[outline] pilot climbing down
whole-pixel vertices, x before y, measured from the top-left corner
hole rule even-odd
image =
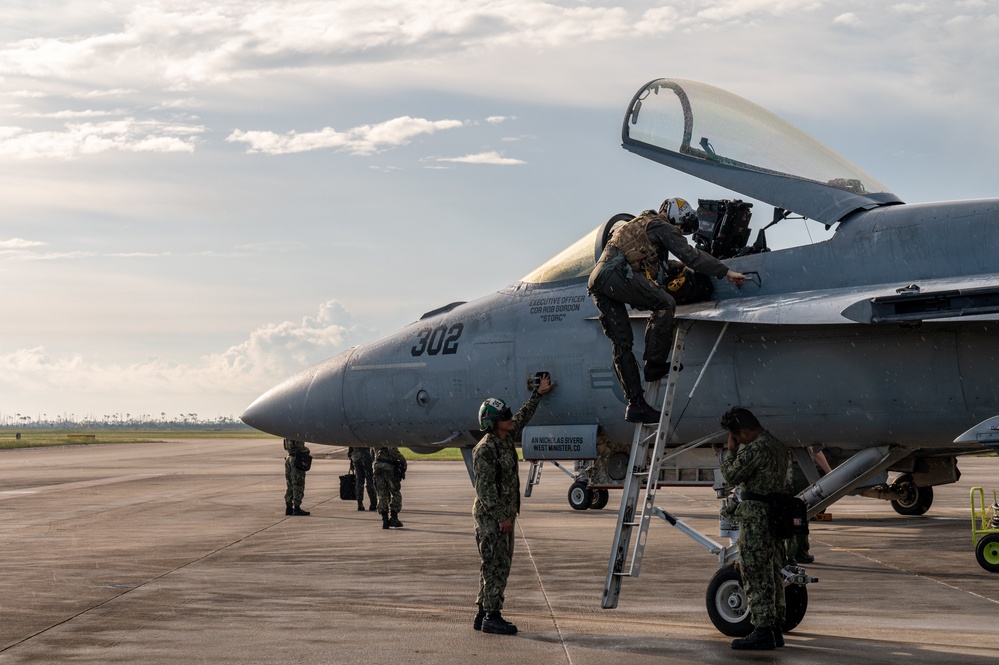
[[[661,414],[645,401],[638,365],[632,350],[634,338],[626,305],[652,310],[645,335],[644,372],[646,382],[658,381],[668,372],[674,314],[677,304],[664,284],[669,252],[673,254],[692,270],[741,285],[746,276],[731,270],[718,259],[689,245],[684,236],[697,230],[697,216],[685,199],[672,198],[664,201],[658,212],[648,210],[614,230],[589,278],[588,289],[600,313],[599,319],[606,335],[611,341],[615,370],[628,401],[625,418],[629,422],[657,423]]]
[[[477,600],[478,610],[473,623],[474,629],[487,633],[508,635],[517,633],[517,627],[502,618],[505,589],[511,568],[514,545],[514,523],[520,507],[520,491],[517,454],[515,440],[534,414],[543,396],[554,388],[548,374],[543,374],[536,389],[514,416],[503,400],[488,398],[479,409],[479,428],[487,433],[474,448],[472,456],[476,497],[473,507],[476,540],[481,559],[480,585]]]

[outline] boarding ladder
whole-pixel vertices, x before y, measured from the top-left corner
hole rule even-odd
[[[628,473],[625,478],[622,499],[601,606],[605,609],[616,608],[623,578],[639,574],[659,478],[660,469],[669,433],[669,428],[689,323],[681,322],[676,328],[670,360],[670,366],[665,382],[661,380],[648,385],[645,399],[653,405],[658,403],[662,393],[661,414],[657,424],[636,423],[632,446]],[[633,535],[637,536],[629,558],[628,551]]]
[[[632,446],[628,473],[624,480],[622,503],[618,517],[601,605],[605,610],[617,607],[623,578],[639,576],[651,516],[656,515],[665,519],[666,512],[653,506],[660,477],[661,466],[665,460],[677,456],[714,438],[718,431],[682,447],[667,457],[665,451],[670,434],[670,425],[687,333],[693,322],[680,322],[676,327],[668,373],[665,380],[652,383],[647,387],[646,398],[650,404],[658,403],[661,395],[661,415],[657,424],[636,423]],[[692,397],[728,326],[727,322],[723,327],[690,393]],[[635,541],[629,557],[629,548],[634,535]]]

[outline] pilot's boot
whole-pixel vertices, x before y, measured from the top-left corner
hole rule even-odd
[[[482,628],[483,621],[486,615],[486,611],[481,604],[477,604],[477,612],[474,618],[473,623],[473,629],[479,632]]]
[[[398,511],[392,511],[388,523],[390,527],[404,527],[403,523],[398,519]]]
[[[661,363],[648,361],[644,366],[644,375],[645,381],[651,383],[658,382],[668,374],[670,367],[670,363],[668,362]]]
[[[310,512],[304,510],[299,507],[294,507],[296,508],[293,508],[292,514],[296,516],[306,516],[310,515]]]
[[[388,512],[384,511],[380,513],[382,518],[382,529],[389,529],[390,527]]]
[[[517,634],[517,627],[503,618],[499,610],[488,612],[483,620],[481,629],[483,633],[487,633],[505,635]]]
[[[629,402],[626,408],[625,419],[627,422],[642,423],[650,424],[659,422],[661,414],[644,400],[644,398],[639,398]]]
[[[731,648],[739,650],[772,650],[776,648],[776,642],[774,632],[771,627],[754,627],[752,633],[746,637],[733,640],[731,644]]]
[[[286,504],[286,510],[285,515],[292,515],[293,513],[293,508],[291,504],[289,503],[290,504]]]

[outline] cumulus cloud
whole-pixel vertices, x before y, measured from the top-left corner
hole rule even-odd
[[[129,404],[128,408],[160,409],[156,401],[165,397],[190,395],[193,401],[206,394],[218,393],[254,397],[288,376],[373,336],[370,331],[352,322],[351,316],[339,302],[331,300],[320,305],[316,316],[307,316],[298,322],[288,321],[264,325],[250,333],[247,339],[221,352],[203,357],[199,362],[186,364],[158,358],[131,364],[104,364],[90,360],[79,354],[54,356],[41,346],[16,350],[0,356],[0,390],[11,395],[3,400],[9,404],[17,401],[16,396],[38,401],[32,394],[49,394],[51,403],[67,403],[65,396],[83,385],[87,393],[98,395],[114,395],[119,403],[140,397],[146,404]],[[105,409],[124,408],[114,404],[106,404]]]
[[[201,126],[126,118],[120,120],[95,123],[67,123],[62,131],[32,131],[19,127],[0,127],[0,155],[23,159],[53,158],[60,159],[74,159],[83,155],[111,151],[134,152],[193,152],[199,136],[205,129]]]
[[[314,132],[278,134],[270,131],[245,131],[236,129],[226,138],[228,142],[247,143],[247,153],[285,154],[327,149],[347,152],[354,155],[369,155],[384,149],[405,145],[418,136],[431,134],[444,130],[460,127],[465,123],[457,120],[431,120],[404,116],[373,125],[364,125],[340,132],[330,127]]]
[[[517,116],[510,116],[494,115],[486,118],[486,122],[492,124],[500,124],[504,122],[517,120]]]
[[[459,157],[445,158],[437,158],[437,161],[458,163],[477,164],[504,165],[516,165],[525,164],[525,161],[517,159],[504,157],[499,153],[495,151],[491,151],[467,155]]]

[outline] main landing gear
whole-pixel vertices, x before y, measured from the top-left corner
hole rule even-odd
[[[609,490],[605,489],[590,489],[588,485],[585,481],[576,481],[570,487],[568,491],[568,501],[571,507],[575,510],[600,509],[604,508],[607,504],[609,500]]]

